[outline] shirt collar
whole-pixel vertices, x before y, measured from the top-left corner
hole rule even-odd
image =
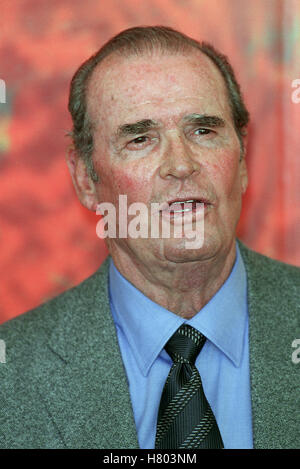
[[[211,299],[188,323],[200,331],[233,362],[235,366],[239,366],[242,358],[245,338],[245,329],[247,325],[248,317],[247,294],[247,278],[244,263],[237,244],[236,247],[236,260],[230,275],[222,286]]]
[[[244,264],[237,244],[237,255],[235,263],[230,275],[222,286],[210,301],[190,320],[186,320],[167,310],[151,300],[124,278],[116,268],[112,260],[110,264],[109,277],[109,288],[112,313],[115,323],[125,336],[142,374],[146,376],[153,363],[162,350],[169,339],[180,326],[184,323],[190,324],[201,332],[233,362],[235,366],[239,366],[242,356],[246,323],[247,319],[246,276]]]

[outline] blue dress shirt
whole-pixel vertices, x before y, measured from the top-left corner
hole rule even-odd
[[[153,449],[155,444],[156,423],[162,390],[173,361],[164,349],[165,344],[173,334],[183,323],[187,323],[201,332],[208,338],[195,363],[201,377],[205,394],[216,418],[226,449],[248,449],[253,447],[249,366],[248,317],[247,302],[247,282],[244,264],[237,245],[237,257],[230,275],[216,294],[193,318],[187,320],[171,312],[149,299],[122,276],[111,261],[109,275],[109,288],[111,309],[116,328],[121,353],[127,375],[134,416],[140,448]]]

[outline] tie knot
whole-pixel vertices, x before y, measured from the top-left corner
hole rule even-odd
[[[194,364],[196,359],[202,348],[205,342],[206,337],[198,331],[192,327],[184,323],[173,335],[166,344],[165,349],[170,356],[174,362]]]

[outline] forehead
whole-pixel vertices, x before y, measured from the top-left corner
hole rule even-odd
[[[169,55],[160,53],[149,55],[122,57],[118,55],[111,55],[96,67],[91,77],[88,88],[87,101],[89,116],[95,124],[101,120],[101,125],[107,123],[114,125],[130,122],[136,119],[150,118],[158,120],[171,119],[180,119],[186,113],[194,112],[219,114],[226,118],[230,116],[230,110],[225,83],[221,73],[208,57],[196,50],[186,55],[180,54],[173,54]]]

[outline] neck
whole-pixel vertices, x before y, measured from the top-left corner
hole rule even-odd
[[[198,260],[178,263],[166,261],[164,262],[160,261],[148,263],[134,257],[123,251],[121,253],[111,248],[111,253],[115,266],[124,277],[150,299],[170,311],[189,320],[202,309],[216,293],[221,287],[228,277],[233,267],[236,255],[235,240],[234,240],[228,251],[204,260]]]

